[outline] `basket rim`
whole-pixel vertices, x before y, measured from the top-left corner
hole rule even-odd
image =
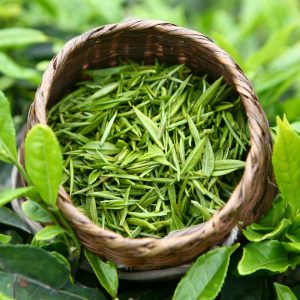
[[[223,222],[231,222],[231,228],[240,221],[240,217],[232,213],[232,207],[238,208],[247,207],[246,203],[238,203],[241,198],[251,196],[246,188],[246,183],[252,181],[254,175],[252,171],[258,172],[259,176],[265,177],[266,185],[271,181],[271,170],[270,155],[272,147],[271,136],[268,127],[267,119],[259,103],[256,95],[250,82],[241,69],[227,53],[202,34],[196,31],[157,20],[132,20],[126,22],[110,24],[95,28],[71,39],[52,60],[44,73],[42,81],[36,93],[35,99],[30,109],[27,131],[37,123],[47,124],[46,117],[46,105],[49,98],[49,91],[54,83],[58,65],[63,63],[74,50],[84,45],[87,40],[96,39],[101,36],[110,35],[123,30],[139,31],[149,29],[154,29],[158,32],[166,33],[172,36],[190,38],[196,43],[201,43],[201,47],[207,51],[211,51],[214,58],[228,76],[225,80],[230,82],[240,97],[246,113],[250,135],[250,146],[245,160],[246,164],[243,174],[239,183],[235,188],[231,196],[226,202],[222,208],[215,212],[211,219],[206,222],[204,227],[190,233],[186,232],[181,235],[158,239],[146,237],[131,239],[96,225],[73,205],[71,198],[61,185],[58,200],[58,206],[65,216],[75,227],[80,239],[84,239],[84,232],[77,229],[82,227],[94,237],[103,239],[103,244],[110,249],[114,249],[116,245],[124,244],[129,252],[135,249],[134,254],[142,259],[146,257],[150,258],[161,253],[171,251],[177,252],[184,247],[193,247],[202,242],[203,234],[209,235],[213,232],[222,233]],[[263,211],[269,206],[273,198],[272,192],[263,206],[259,208]],[[273,191],[265,186],[265,190],[259,195],[261,199],[267,191]],[[246,220],[242,226],[254,218],[246,215]],[[109,253],[102,249],[105,257],[109,257]],[[223,233],[222,241],[230,231]],[[260,167],[265,165],[265,171]],[[228,220],[229,216],[233,220]]]

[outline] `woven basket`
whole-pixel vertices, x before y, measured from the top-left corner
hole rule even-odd
[[[163,239],[145,238],[129,239],[110,231],[100,228],[74,206],[70,197],[61,186],[57,203],[59,208],[73,227],[82,243],[87,249],[104,258],[134,270],[152,270],[182,265],[192,261],[199,255],[213,246],[221,243],[235,226],[243,227],[259,218],[270,206],[275,194],[275,188],[272,183],[271,156],[272,149],[271,138],[266,118],[250,83],[241,70],[229,56],[209,39],[198,32],[183,28],[165,22],[136,20],[123,23],[103,26],[87,32],[69,41],[51,62],[44,74],[41,84],[38,89],[28,117],[27,131],[38,123],[46,124],[46,110],[62,98],[80,79],[83,70],[108,67],[117,65],[120,58],[141,61],[151,65],[157,59],[168,64],[178,64],[184,63],[199,73],[207,74],[212,79],[223,77],[240,97],[247,115],[250,132],[250,141],[251,145],[246,160],[246,166],[242,178],[224,207],[215,213],[209,221],[176,233]],[[21,160],[23,155],[21,148]]]

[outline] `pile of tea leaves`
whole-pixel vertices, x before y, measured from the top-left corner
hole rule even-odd
[[[87,70],[85,80],[78,84],[77,88],[48,111],[48,122],[55,132],[62,148],[64,159],[64,179],[63,184],[76,206],[86,214],[93,222],[102,227],[132,238],[149,236],[159,238],[165,236],[170,232],[203,222],[211,218],[215,211],[224,205],[239,181],[245,164],[244,160],[249,144],[249,135],[246,118],[239,99],[221,77],[212,83],[206,76],[192,75],[191,70],[185,65],[166,66],[157,62],[150,66],[123,61],[119,66],[98,70]]]

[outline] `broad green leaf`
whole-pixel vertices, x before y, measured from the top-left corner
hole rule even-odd
[[[0,190],[0,206],[3,206],[15,199],[22,197],[29,197],[35,194],[35,188],[33,187],[23,187],[25,188],[9,189]]]
[[[274,282],[274,285],[276,293],[276,300],[297,300],[297,297],[295,295],[288,286],[287,286]]]
[[[286,250],[287,251],[291,253],[296,253],[300,254],[300,242],[281,242],[281,243]]]
[[[47,41],[47,37],[44,34],[44,33],[38,30],[26,28],[6,28],[0,30],[0,48],[14,47],[19,46],[23,46],[31,44],[44,42]]]
[[[0,293],[0,299],[3,300],[14,300],[16,299],[7,296],[1,292]]]
[[[133,107],[134,110],[137,116],[141,123],[141,125],[145,127],[145,128],[149,133],[155,143],[162,149],[163,149],[163,145],[162,144],[159,140],[158,128],[154,122],[140,111],[135,107]]]
[[[59,144],[52,130],[46,125],[37,124],[34,128],[30,130],[25,140],[25,162],[26,170],[29,176],[40,195],[45,202],[53,207],[56,207],[56,201],[58,190],[62,180],[63,165],[61,152]]]
[[[268,241],[252,242],[246,245],[243,250],[243,255],[238,265],[239,274],[244,275],[251,274],[259,270],[267,270],[281,273],[287,270],[291,266],[291,262],[289,260],[288,253],[280,242],[272,240]]]
[[[4,94],[0,90],[0,160],[10,163],[17,162],[16,135],[13,120],[11,116],[10,105],[7,99]]]
[[[243,232],[244,236],[250,241],[255,242],[257,242],[268,239],[278,239],[280,236],[292,222],[288,219],[283,219],[278,223],[276,227],[270,229],[258,224],[254,227],[253,224],[247,227]]]
[[[278,197],[272,202],[272,206],[271,207],[259,222],[260,225],[270,227],[274,227],[284,218],[286,210],[286,202],[281,198],[283,197]]]
[[[51,219],[46,211],[38,204],[31,200],[28,200],[22,203],[22,209],[26,216],[30,219],[37,222],[51,222]]]
[[[269,62],[280,55],[287,47],[287,42],[290,36],[298,25],[299,24],[293,23],[286,26],[281,27],[283,28],[278,28],[278,30],[274,31],[262,48],[257,51],[254,51],[252,55],[247,59],[247,65],[253,69],[255,67]]]
[[[11,236],[3,234],[0,234],[0,244],[5,244],[9,243],[12,238]]]
[[[117,296],[119,282],[118,284],[118,276],[117,272],[116,267],[113,263],[109,261],[105,263],[101,259],[90,252],[86,250],[85,249],[84,253],[91,266],[95,273],[100,283],[105,290],[114,298]]]
[[[68,267],[45,250],[27,245],[0,245],[0,261],[1,269],[7,273],[14,275],[20,275],[23,277],[27,277],[55,288],[61,288],[69,281],[69,271]]]
[[[14,299],[30,300],[34,299],[53,300],[106,300],[106,298],[98,289],[94,289],[86,287],[79,285],[72,284],[68,282],[66,285],[61,288],[55,288],[33,278],[25,276],[22,274],[11,273],[3,271],[0,271],[0,289],[2,293],[4,293],[6,297],[14,297]],[[5,300],[7,298],[0,298],[1,300]]]
[[[299,199],[300,191],[300,150],[300,138],[291,127],[286,119],[282,120],[279,118],[277,118],[278,130],[278,134],[277,138],[275,142],[273,156],[273,163],[276,180],[278,184],[280,190],[284,199],[290,206],[294,215],[300,208],[300,203]]]
[[[57,225],[48,225],[38,232],[37,233],[34,238],[37,240],[49,240],[59,235],[64,233],[65,231],[63,228]]]
[[[0,51],[0,72],[7,76],[11,78],[18,79],[26,79],[31,80],[35,83],[38,83],[40,79],[40,75],[39,74],[36,70],[28,68],[23,67],[19,65],[13,60],[5,53]]]
[[[2,224],[14,227],[22,230],[28,233],[31,233],[31,230],[27,224],[14,212],[10,209],[6,207],[0,207],[0,224]]]
[[[191,300],[201,299],[206,300],[215,299],[221,289],[225,279],[231,254],[240,246],[238,244],[230,247],[222,247],[212,250],[207,253],[200,256],[188,271],[178,284],[173,297],[174,300],[180,299]]]
[[[292,121],[293,120],[297,120],[300,114],[300,100],[298,97],[296,98],[286,100],[281,103],[280,104],[281,107],[288,119],[288,120]],[[293,127],[293,124],[290,125]],[[295,131],[295,128],[294,129]]]

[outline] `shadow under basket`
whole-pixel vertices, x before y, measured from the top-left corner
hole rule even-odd
[[[250,83],[236,63],[221,49],[208,38],[197,32],[159,21],[134,20],[128,22],[103,26],[87,32],[67,42],[61,51],[53,58],[44,74],[28,116],[27,131],[38,123],[47,124],[46,110],[60,100],[81,78],[83,71],[87,69],[98,69],[117,65],[120,59],[128,59],[138,62],[143,61],[147,64],[152,64],[157,59],[170,65],[184,63],[197,73],[206,74],[212,80],[223,76],[225,80],[240,97],[246,114],[250,133],[250,146],[246,159],[246,165],[242,178],[229,199],[223,207],[215,213],[209,221],[161,239],[149,238],[140,238],[132,239],[123,237],[116,233],[100,228],[74,206],[70,197],[61,186],[58,198],[58,207],[75,230],[81,242],[87,249],[103,258],[114,262],[131,270],[155,270],[180,266],[191,262],[202,253],[214,246],[222,244],[235,227],[241,228],[258,219],[270,206],[276,192],[275,186],[272,182],[271,155],[272,151],[272,143],[267,120]],[[23,151],[21,147],[20,152],[22,161]]]

